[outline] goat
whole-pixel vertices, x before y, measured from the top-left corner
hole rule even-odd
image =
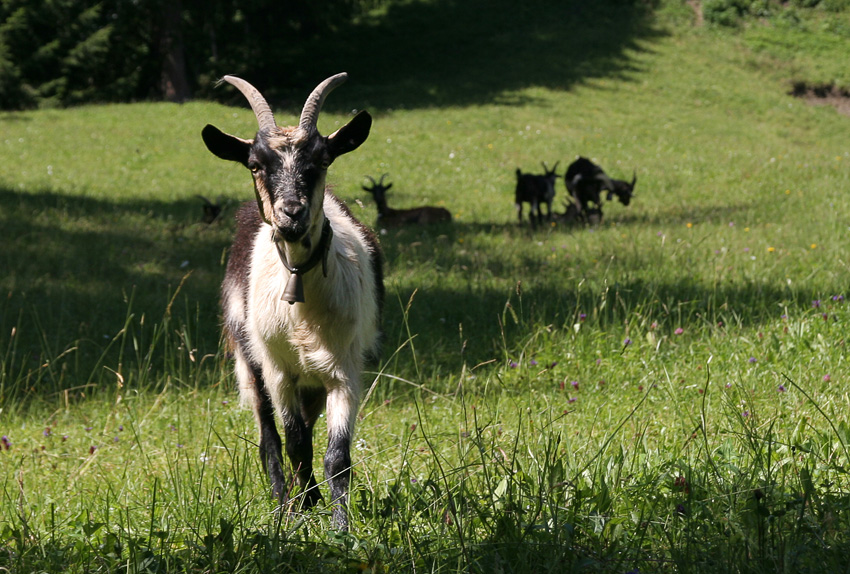
[[[633,196],[633,190],[636,183],[636,171],[631,182],[612,179],[600,167],[584,157],[578,157],[568,168],[564,177],[567,189],[577,204],[579,212],[584,213],[588,208],[590,203],[595,203],[601,216],[601,204],[600,193],[603,189],[608,191],[607,198],[609,202],[615,194],[622,204],[628,206]]]
[[[388,174],[383,174],[378,182],[370,176],[366,176],[372,183],[371,187],[362,184],[362,189],[372,194],[378,210],[377,225],[390,227],[411,224],[427,224],[445,222],[450,222],[452,218],[451,214],[446,208],[427,206],[400,210],[389,208],[386,201],[386,193],[394,184],[383,185],[384,180]]]
[[[551,220],[552,214],[552,204],[555,193],[556,170],[559,162],[558,161],[550,172],[545,162],[541,164],[544,169],[544,175],[538,175],[527,173],[523,174],[518,167],[516,171],[517,182],[515,190],[515,205],[519,222],[522,223],[522,203],[530,203],[529,219],[533,228],[538,223],[542,223],[543,219],[541,204],[547,204],[547,220]]]
[[[226,134],[208,124],[201,133],[208,150],[220,158],[241,163],[252,172],[256,201],[244,204],[237,213],[237,229],[221,288],[225,335],[235,360],[235,371],[242,400],[251,406],[259,429],[259,449],[262,463],[270,478],[272,494],[292,511],[281,451],[282,443],[275,424],[275,412],[281,421],[294,484],[303,490],[302,507],[311,507],[322,499],[312,468],[314,426],[324,407],[327,411],[328,448],[324,459],[325,478],[329,484],[335,528],[348,530],[347,501],[351,470],[350,448],[361,391],[361,372],[365,359],[378,359],[384,290],[381,252],[376,238],[325,185],[327,169],[336,158],[357,148],[368,137],[373,119],[363,110],[330,136],[320,135],[316,120],[326,96],[348,77],[342,72],[320,83],[306,100],[297,127],[278,127],[268,104],[258,90],[240,78],[226,76],[222,79],[237,88],[248,99],[260,126],[252,141]]]

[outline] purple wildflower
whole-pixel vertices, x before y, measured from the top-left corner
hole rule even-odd
[[[777,391],[781,393],[786,391],[786,387],[783,386],[785,385],[780,384],[777,389]]]
[[[632,344],[632,340],[631,339],[627,337],[624,341],[623,343],[624,347],[628,346]]]
[[[831,298],[834,302],[843,303],[845,298],[843,297],[845,296],[838,294],[840,295],[835,295]]]
[[[550,365],[550,368],[553,368],[558,365],[558,363],[557,361],[553,361]]]
[[[538,365],[538,361],[534,359],[531,359],[530,361],[530,365],[532,366],[536,366]]]
[[[574,380],[569,384],[576,390],[580,389],[579,388],[579,382],[575,380]]]
[[[830,382],[831,379],[831,375],[829,374],[825,374],[823,377],[823,381],[826,382]]]
[[[584,322],[586,318],[586,314],[585,313],[581,313],[580,312],[579,317],[580,322]]]
[[[813,300],[812,303],[812,307],[815,308],[820,308],[821,304],[821,301],[819,300]]]
[[[44,431],[43,432],[43,436],[48,437],[52,435],[51,427],[46,427]]]
[[[750,412],[747,410],[746,410],[742,412],[742,416],[745,418],[749,417],[750,416]]]
[[[674,334],[679,335],[683,334],[684,330],[684,329],[680,327],[676,329],[675,328]]]
[[[516,368],[518,367],[518,363],[515,361],[511,361],[509,364],[510,368]]]
[[[748,362],[752,364],[757,362],[757,360],[756,358],[751,356],[748,360]]]
[[[2,443],[2,446],[4,450],[10,450],[11,446],[11,442],[7,435],[3,435],[0,439],[0,443]]]
[[[572,397],[568,399],[568,403],[573,403],[577,401],[577,399],[576,397]]]

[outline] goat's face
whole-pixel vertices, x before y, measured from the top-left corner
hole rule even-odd
[[[362,189],[370,193],[375,201],[380,206],[386,203],[386,192],[392,187],[392,183],[385,185],[383,184],[385,177],[389,174],[383,174],[378,182],[370,176],[366,176],[371,182],[371,186],[361,185]]]
[[[614,188],[609,193],[607,200],[612,200],[611,194],[616,195],[618,199],[624,206],[628,206],[633,196],[633,192],[636,182],[636,173],[630,183],[623,180],[612,180]]]
[[[227,81],[239,88],[248,98],[258,118],[259,130],[253,140],[246,140],[224,133],[209,124],[202,130],[202,137],[209,150],[220,158],[241,163],[251,171],[261,217],[273,228],[276,239],[291,242],[303,241],[321,216],[327,169],[337,157],[355,149],[368,137],[371,125],[371,116],[365,111],[359,113],[347,124],[329,136],[322,136],[316,127],[316,119],[324,98],[333,88],[344,80],[343,74],[328,79],[317,88],[306,102],[299,126],[281,128],[276,125],[266,102],[252,86],[237,78],[225,77]]]

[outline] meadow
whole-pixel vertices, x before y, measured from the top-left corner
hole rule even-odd
[[[367,175],[390,174],[390,206],[443,205],[453,212],[452,224],[378,231],[387,263],[383,361],[363,375],[367,386],[352,452],[351,532],[331,531],[329,509],[290,514],[277,512],[260,465],[252,413],[241,407],[220,335],[218,297],[237,204],[253,197],[249,174],[210,155],[199,136],[205,123],[250,138],[257,123],[244,102],[136,103],[0,114],[0,570],[11,572],[476,572],[733,573],[850,571],[850,398],[845,340],[850,324],[847,246],[850,233],[850,117],[789,95],[795,81],[849,85],[850,13],[820,11],[727,29],[697,25],[686,3],[512,3],[471,1],[462,5],[436,1],[390,3],[315,49],[315,69],[293,70],[307,84],[344,68],[351,78],[329,98],[318,127],[329,134],[357,109],[369,109],[375,119],[370,139],[329,168],[330,183],[362,221],[375,224],[375,205],[361,186]],[[559,160],[561,173],[578,154],[591,158],[615,178],[638,177],[632,205],[608,204],[598,226],[518,223],[512,202],[516,169],[538,172]],[[275,95],[278,123],[294,122],[308,88]],[[200,194],[224,206],[216,222],[204,223]],[[567,191],[557,183],[557,209]]]

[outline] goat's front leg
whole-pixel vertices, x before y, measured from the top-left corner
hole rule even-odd
[[[282,462],[282,443],[276,427],[274,407],[266,389],[262,373],[258,367],[249,364],[245,359],[240,349],[236,349],[236,370],[240,388],[240,393],[247,402],[251,404],[260,434],[259,445],[259,451],[262,464],[270,479],[272,495],[281,502],[285,502],[286,494],[286,484]]]
[[[327,399],[328,447],[324,460],[325,478],[330,488],[334,523],[339,530],[348,530],[348,517],[347,512],[351,467],[350,447],[359,401],[353,386],[341,384],[329,391]]]
[[[308,508],[313,506],[322,499],[313,471],[313,448],[312,441],[314,424],[322,409],[325,396],[323,389],[299,389],[283,408],[282,416],[284,424],[286,451],[292,467],[293,481],[303,492],[302,508]]]

